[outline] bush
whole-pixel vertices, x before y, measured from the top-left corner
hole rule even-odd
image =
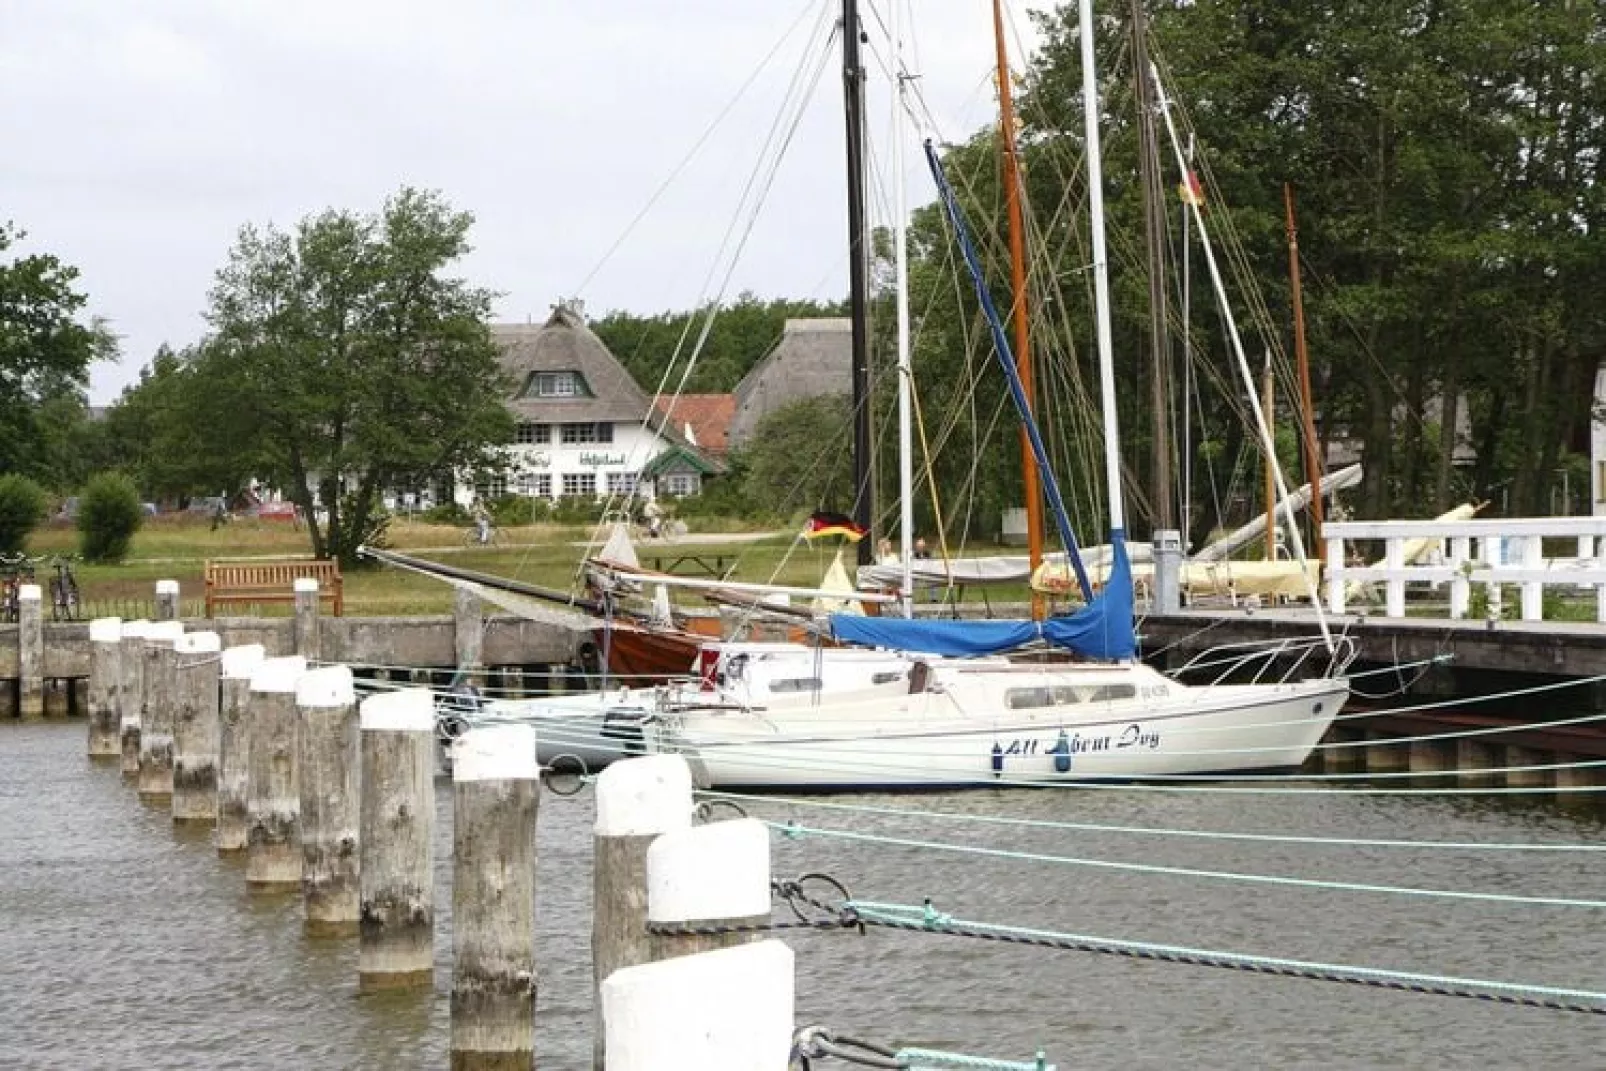
[[[80,551],[84,559],[91,562],[120,563],[126,556],[133,536],[142,523],[144,512],[136,486],[128,476],[120,473],[103,473],[91,479],[81,493],[76,524],[80,534]]]
[[[47,495],[38,484],[24,476],[12,474],[0,478],[0,553],[16,554],[22,551],[30,533],[45,517],[48,507]]]
[[[501,527],[515,527],[531,525],[541,518],[537,511],[544,515],[550,508],[545,501],[522,495],[505,495],[490,502],[488,511],[494,523]]]
[[[573,525],[589,525],[597,523],[601,518],[606,504],[604,500],[588,495],[560,496],[551,512],[551,519],[558,524]]]
[[[471,517],[466,509],[454,501],[435,506],[420,514],[419,519],[426,523],[432,524],[466,526],[471,522]]]

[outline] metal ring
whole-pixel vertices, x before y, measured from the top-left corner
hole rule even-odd
[[[803,874],[790,887],[795,894],[787,897],[788,904],[800,922],[813,923],[833,919],[840,920],[846,917],[845,908],[828,906],[820,898],[809,895],[806,886],[812,882],[826,885],[840,895],[840,901],[843,905],[852,898],[848,889],[838,880],[826,874],[816,872]],[[825,917],[812,917],[804,913],[799,906],[799,901],[823,913]]]
[[[565,753],[553,757],[543,770],[543,782],[548,790],[557,796],[566,798],[575,796],[584,788],[589,771],[587,765],[582,758],[577,755]]]
[[[736,816],[740,818],[749,817],[748,813],[738,804],[733,801],[718,799],[709,799],[699,803],[694,810],[694,817],[699,823],[704,824],[714,821],[713,814],[718,808],[723,807],[735,812]]]

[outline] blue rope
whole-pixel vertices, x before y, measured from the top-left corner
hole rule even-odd
[[[1606,992],[1354,966],[1115,939],[959,919],[936,911],[930,903],[915,905],[850,900],[843,905],[859,922],[916,932],[928,932],[1147,959],[1400,990],[1606,1016]]]

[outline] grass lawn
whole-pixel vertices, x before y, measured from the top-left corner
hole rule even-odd
[[[115,614],[131,617],[149,613],[155,580],[171,578],[180,582],[186,617],[202,614],[204,564],[209,558],[310,557],[307,533],[283,522],[240,519],[214,530],[208,517],[166,516],[148,519],[135,538],[127,561],[119,566],[74,564],[86,615]],[[466,529],[397,520],[388,531],[392,549],[560,590],[571,590],[590,529],[547,524],[499,530],[497,547],[466,547]],[[671,543],[638,545],[642,563],[650,568],[656,555],[667,568],[676,557],[701,556],[711,565],[720,557],[733,579],[808,586],[820,582],[837,548],[833,539],[814,546],[782,534],[740,543],[701,541],[695,531]],[[380,566],[349,571],[345,577],[345,612],[352,616],[394,616],[451,612],[452,590],[448,584],[393,568]],[[53,523],[34,532],[26,550],[33,556],[70,555],[77,551],[77,532],[69,526]],[[1026,587],[998,588],[987,592],[993,603],[1022,600]],[[677,591],[671,596],[687,606],[706,606],[695,592]],[[263,606],[260,613],[289,613],[287,604]],[[39,565],[40,584],[50,575],[48,562]],[[995,548],[972,547],[970,553],[991,553]],[[850,546],[844,552],[851,570],[853,550]],[[695,571],[689,562],[677,572]],[[979,601],[978,591],[966,595]]]

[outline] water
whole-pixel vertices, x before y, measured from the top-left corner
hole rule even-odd
[[[433,994],[357,996],[355,942],[303,938],[297,899],[247,896],[240,863],[219,860],[205,835],[177,834],[165,812],[142,806],[113,767],[92,766],[84,757],[84,725],[0,726],[0,1068],[439,1068],[447,1065],[450,934],[449,794],[440,792],[437,970]],[[1062,1067],[1596,1067],[1606,1062],[1606,1019],[1200,968],[873,930],[870,935],[789,933],[798,957],[798,1020],[871,1039],[1020,1059],[1044,1045]],[[1259,886],[1046,863],[1029,863],[808,837],[775,842],[776,874],[829,871],[864,899],[921,902],[969,918],[1238,951],[1606,990],[1606,931],[1599,909],[1504,905]],[[756,810],[817,826],[1082,857],[1435,888],[1603,899],[1606,858],[1590,854],[1409,851],[1203,841],[913,821],[767,803]],[[1606,843],[1600,819],[1547,806],[1458,799],[1398,799],[1329,793],[1301,798],[1088,791],[982,791],[969,794],[835,800],[1118,824],[1416,839]],[[589,866],[590,793],[569,800],[544,795],[540,811],[538,1061],[543,1068],[585,1069],[590,1055]]]

